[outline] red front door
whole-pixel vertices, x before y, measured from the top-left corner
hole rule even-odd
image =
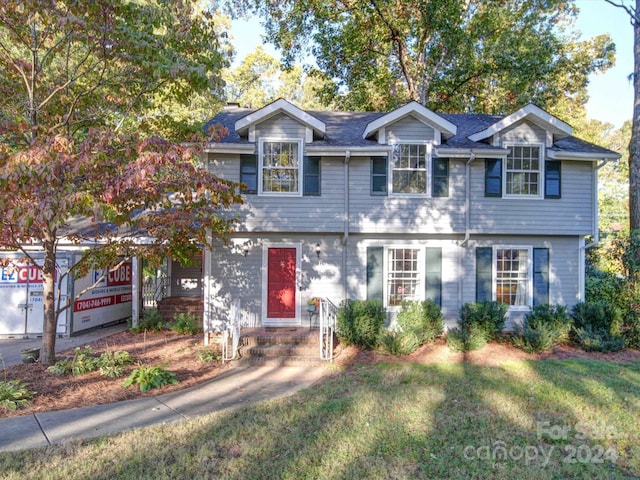
[[[268,248],[268,274],[267,297],[267,319],[272,320],[277,320],[296,319],[296,248]]]

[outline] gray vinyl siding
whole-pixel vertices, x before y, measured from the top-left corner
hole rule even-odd
[[[501,145],[506,142],[527,143],[539,143],[546,144],[546,131],[539,126],[529,121],[523,120],[518,122],[500,132],[494,136],[494,145]]]
[[[430,126],[420,121],[412,116],[408,116],[399,120],[386,128],[386,133],[387,143],[416,140],[426,141],[430,141],[434,139],[434,129]]]
[[[236,154],[218,154],[208,153],[208,162],[207,167],[210,172],[223,179],[234,182],[240,182],[240,157]]]
[[[265,138],[271,137],[291,139],[305,139],[305,134],[306,130],[305,126],[295,120],[284,113],[280,113],[256,125],[255,130],[255,137],[257,141],[262,137]]]
[[[591,162],[571,161],[562,160],[562,174],[561,199],[494,198],[484,196],[484,159],[476,159],[471,166],[471,205],[470,230],[474,233],[509,234],[529,234],[582,235],[592,234],[594,230],[594,212],[593,179],[596,173]]]
[[[400,246],[438,247],[442,249],[442,312],[448,324],[454,325],[459,308],[458,300],[459,276],[458,252],[460,248],[455,240],[451,239],[440,240],[431,239],[408,238],[401,234],[398,235],[377,236],[374,240],[361,235],[350,236],[347,248],[347,297],[353,299],[365,299],[367,295],[366,289],[367,247],[376,246],[385,247]],[[393,324],[397,312],[388,312],[388,324]]]
[[[465,195],[464,160],[450,160],[450,172],[449,197],[405,196],[372,196],[370,193],[371,169],[369,157],[352,157],[350,164],[350,194],[349,209],[350,231],[356,233],[379,233],[396,232],[428,234],[428,233],[449,234],[453,232],[464,233],[464,215]]]
[[[299,232],[303,231],[320,232],[342,232],[344,228],[344,159],[339,157],[323,157],[320,162],[321,176],[321,195],[312,197],[265,195],[244,195],[245,204],[236,208],[232,216],[239,219],[238,229],[242,231],[255,232]],[[234,181],[239,181],[239,155],[209,154],[209,168],[215,174],[223,178]]]
[[[230,245],[217,244],[211,253],[209,266],[212,280],[209,292],[204,294],[210,313],[206,320],[214,331],[219,330],[227,318],[229,307],[234,300],[240,301],[242,326],[253,327],[262,325],[263,303],[263,257],[267,245],[275,243],[293,246],[301,245],[301,257],[300,272],[296,297],[300,307],[299,325],[306,326],[310,323],[307,308],[307,301],[314,296],[330,299],[337,307],[344,297],[343,280],[342,275],[334,275],[335,271],[342,269],[343,249],[339,236],[311,236],[293,235],[287,236],[269,235],[267,236],[232,237]],[[241,246],[246,242],[251,246],[246,256],[241,255]],[[316,243],[321,244],[321,255],[319,259],[315,252]]]
[[[463,273],[461,280],[462,303],[475,302],[476,285],[475,280],[475,251],[477,247],[492,247],[496,245],[523,246],[537,248],[548,248],[550,261],[549,266],[549,303],[568,306],[569,310],[580,301],[581,284],[579,286],[580,272],[580,252],[579,237],[573,236],[533,236],[529,237],[515,236],[486,236],[478,237],[474,236],[468,244],[461,252]],[[514,322],[520,321],[525,314],[521,312],[511,315],[507,327],[511,327]]]

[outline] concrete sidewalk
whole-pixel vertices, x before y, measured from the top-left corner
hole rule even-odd
[[[81,439],[86,439],[113,434],[131,429],[178,421],[278,397],[290,395],[319,381],[329,371],[325,366],[289,367],[276,366],[272,367],[261,366],[257,367],[235,367],[206,383],[186,390],[140,399],[74,409],[0,419],[0,451],[13,451],[36,448]]]

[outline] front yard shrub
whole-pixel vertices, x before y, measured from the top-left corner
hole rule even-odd
[[[346,300],[341,303],[337,316],[337,335],[340,341],[346,345],[353,345],[368,349],[372,349],[377,347],[380,339],[380,332],[386,317],[385,311],[381,300]]]
[[[179,313],[174,315],[174,323],[170,325],[170,329],[180,334],[185,335],[194,335],[203,331],[198,324],[198,319],[194,313],[189,312],[187,313]]]
[[[625,339],[620,336],[611,334],[601,329],[596,329],[587,326],[587,327],[575,329],[575,339],[577,344],[585,351],[610,352],[614,352],[622,350],[625,348]]]
[[[384,350],[393,355],[399,355],[411,353],[424,344],[432,341],[443,332],[444,326],[440,307],[434,301],[428,300],[423,302],[413,301],[403,301],[401,310],[398,314],[397,320],[398,328],[393,331],[386,331],[381,335],[380,343]]]
[[[565,306],[559,305],[554,306],[545,304],[535,306],[531,312],[527,313],[521,326],[516,326],[513,339],[514,345],[529,353],[546,351],[551,349],[555,345],[568,342],[572,323]]]
[[[0,407],[13,411],[21,407],[27,407],[29,400],[37,393],[29,390],[26,384],[19,380],[6,380],[4,381],[0,381]]]
[[[483,348],[487,342],[487,335],[484,329],[475,324],[469,324],[465,327],[459,326],[448,330],[446,337],[447,344],[450,349],[457,352],[466,352]]]
[[[402,301],[402,310],[398,313],[397,322],[401,332],[407,334],[412,333],[417,339],[419,346],[432,341],[443,332],[444,328],[442,315],[440,306],[431,300],[421,301],[423,302],[411,301]]]
[[[460,309],[457,327],[449,330],[446,338],[449,348],[455,351],[469,351],[479,349],[485,346],[487,341],[491,339],[498,339],[502,331],[506,321],[507,305],[493,301],[485,301],[476,303],[465,303]]]
[[[156,332],[160,332],[165,328],[163,319],[161,315],[156,308],[152,310],[145,310],[141,319],[139,319],[137,326],[133,326],[128,330],[133,333],[142,333],[146,331]]]
[[[468,330],[470,325],[474,325],[484,331],[486,340],[497,339],[499,338],[504,328],[508,307],[507,305],[496,301],[484,301],[475,303],[467,303],[462,306],[460,310],[458,323],[461,329]]]
[[[162,368],[159,366],[146,366],[140,365],[138,368],[134,369],[126,380],[121,384],[125,388],[135,384],[139,386],[140,390],[144,392],[151,389],[160,388],[166,385],[179,383],[175,374]]]
[[[621,335],[622,331],[622,322],[620,310],[606,301],[588,302],[582,302],[575,305],[571,315],[573,319],[574,325],[573,333],[576,344],[581,348],[588,351],[598,351],[605,352],[618,351],[623,349],[625,345],[624,339]]]
[[[625,344],[627,348],[640,349],[640,312],[631,312],[624,318],[623,325],[622,334],[625,340]]]

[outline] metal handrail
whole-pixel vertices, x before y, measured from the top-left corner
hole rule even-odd
[[[237,356],[240,337],[240,328],[241,330],[240,322],[241,316],[240,301],[237,299],[232,302],[229,311],[229,319],[223,332],[222,353],[223,361],[227,361],[234,360]],[[231,352],[229,352],[229,343],[231,343]]]
[[[332,362],[333,358],[334,342],[334,336],[336,324],[338,308],[329,299],[324,298],[320,300],[319,322],[320,348],[320,359]]]

